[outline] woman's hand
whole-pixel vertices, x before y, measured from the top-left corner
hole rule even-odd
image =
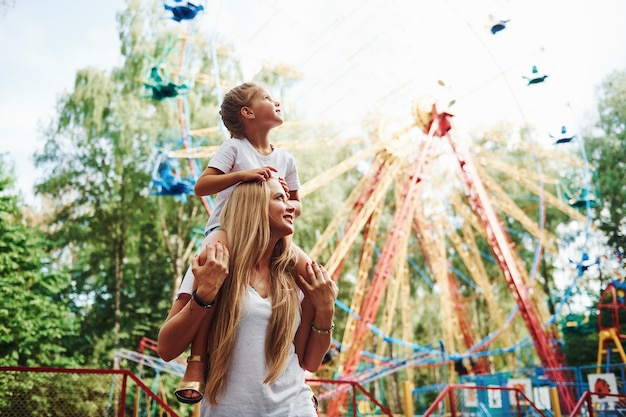
[[[227,247],[219,242],[209,242],[198,254],[192,262],[192,271],[194,275],[197,286],[197,294],[200,299],[208,303],[213,302],[229,272],[229,252]]]
[[[320,325],[331,325],[333,314],[334,316],[334,303],[338,295],[338,288],[325,268],[317,263],[313,261],[306,265],[307,277],[298,276],[301,282],[301,288],[305,291],[316,311],[316,321],[320,319]],[[328,321],[328,323],[321,323],[324,321]]]

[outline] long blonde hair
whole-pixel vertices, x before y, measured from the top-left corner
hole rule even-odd
[[[250,273],[260,257],[268,248],[270,237],[269,208],[270,194],[269,181],[276,181],[274,178],[265,182],[242,183],[234,189],[221,214],[220,222],[227,235],[230,255],[229,274],[220,290],[214,318],[211,327],[209,345],[209,376],[205,393],[211,404],[216,404],[220,394],[224,392],[233,349],[242,316],[250,282]],[[264,384],[273,384],[285,370],[295,331],[295,324],[300,313],[300,304],[295,276],[296,256],[291,243],[291,236],[286,236],[281,238],[273,249],[270,264],[270,300],[273,307],[266,334],[265,355],[267,373]]]

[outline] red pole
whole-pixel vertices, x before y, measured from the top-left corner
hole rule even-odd
[[[588,395],[587,398],[587,404],[589,415],[589,417],[593,417],[594,415],[593,410],[593,406],[592,399],[591,395]]]
[[[449,393],[450,409],[451,417],[455,417],[456,415],[456,407],[454,394],[454,390],[450,388]]]
[[[119,417],[124,417],[125,413],[125,402],[126,398],[127,380],[127,376],[125,373],[123,376],[122,382],[122,386],[120,402]]]
[[[511,251],[511,239],[501,225],[500,219],[492,205],[483,183],[470,158],[459,150],[449,131],[451,128],[450,115],[446,113],[438,113],[434,104],[432,113],[433,123],[430,130],[442,138],[446,138],[459,164],[463,182],[472,210],[477,214],[485,228],[487,241],[503,274],[512,295],[518,306],[543,367],[556,384],[567,413],[575,406],[575,399],[570,389],[566,384],[570,378],[555,354],[553,347],[536,314],[528,295],[528,290],[521,276]]]

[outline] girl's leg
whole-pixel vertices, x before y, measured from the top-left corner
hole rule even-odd
[[[194,337],[191,344],[191,350],[190,355],[187,359],[187,365],[185,372],[181,381],[174,392],[177,399],[181,402],[189,404],[193,404],[202,400],[205,387],[205,371],[208,362],[206,353],[207,341],[202,342],[202,338],[208,336],[208,326],[203,323]],[[185,275],[185,280],[193,279],[190,265]],[[186,286],[186,290],[191,292],[196,289],[195,281],[191,291]],[[194,303],[193,299],[189,302]]]
[[[177,399],[182,402],[193,403],[199,402],[202,398],[204,394],[208,361],[207,351],[208,347],[209,328],[208,322],[202,324],[192,341],[191,346],[191,354],[188,360],[187,367],[184,375],[182,381],[175,392]],[[203,246],[210,242],[220,242],[226,245],[226,236],[223,230],[215,230],[208,235],[203,242]],[[198,287],[194,280],[193,291]],[[186,272],[191,274],[191,268]]]

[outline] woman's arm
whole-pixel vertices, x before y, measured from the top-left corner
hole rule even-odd
[[[157,344],[157,350],[159,355],[163,360],[168,361],[175,359],[184,352],[191,342],[198,331],[200,325],[207,315],[212,316],[214,310],[201,307],[192,299],[191,295],[183,293],[174,301],[169,313],[159,332]]]
[[[192,269],[197,285],[195,292],[195,298],[187,295],[182,295],[174,302],[168,315],[160,330],[157,343],[157,349],[160,357],[166,361],[176,358],[183,352],[191,342],[205,318],[209,316],[209,324],[214,312],[213,308],[205,308],[200,303],[207,305],[217,302],[217,296],[224,280],[228,274],[229,256],[228,249],[220,243],[208,243],[192,261]]]
[[[338,293],[338,288],[325,269],[313,261],[306,266],[308,273],[306,278],[300,275],[301,286],[305,292],[305,297],[302,302],[302,309],[301,322],[294,339],[295,348],[302,368],[315,373],[319,368],[325,355],[329,348],[331,343],[332,330],[334,326],[333,320],[334,314],[334,303]]]

